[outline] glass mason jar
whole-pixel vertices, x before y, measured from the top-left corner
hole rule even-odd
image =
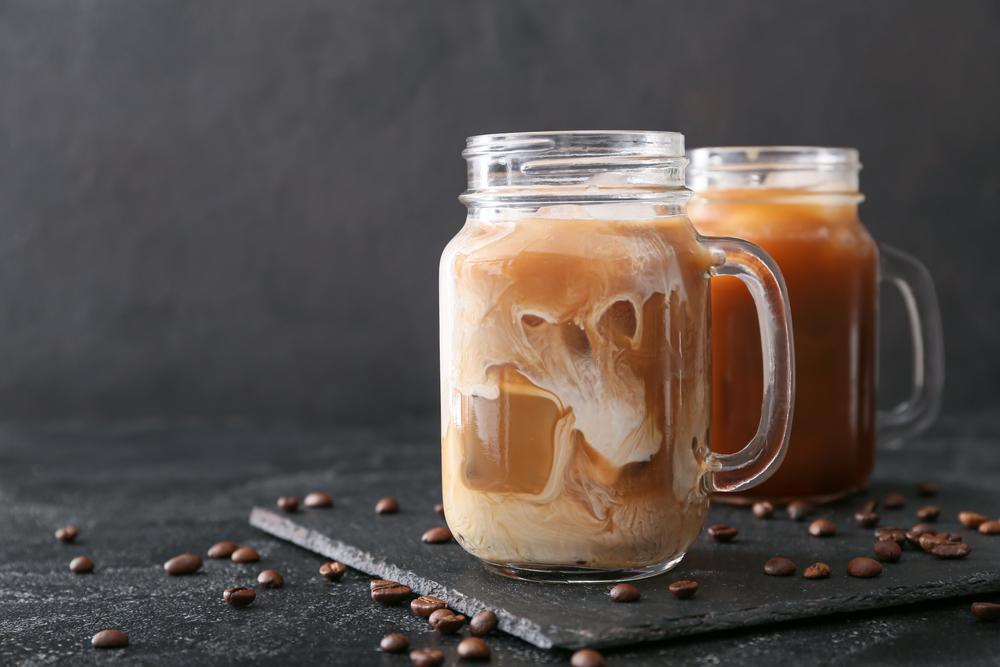
[[[699,238],[686,217],[683,135],[664,132],[570,132],[494,135],[471,137],[463,154],[468,161],[467,222],[443,252],[440,270],[443,499],[447,521],[457,541],[496,573],[537,581],[616,581],[654,575],[676,565],[703,528],[710,492],[746,489],[766,479],[782,459],[790,418],[793,378],[787,302],[779,272],[765,253],[746,241]],[[736,453],[720,455],[710,452],[711,392],[710,277],[732,274],[749,286],[759,314],[763,356],[768,362],[753,383],[765,386],[758,427]]]
[[[868,479],[874,464],[876,435],[887,443],[924,431],[937,415],[943,382],[943,351],[939,314],[932,280],[922,264],[908,255],[874,241],[859,219],[858,152],[853,149],[806,147],[730,147],[693,149],[687,180],[695,194],[687,209],[696,229],[703,234],[734,236],[760,245],[777,261],[787,284],[795,330],[796,410],[788,452],[781,469],[750,493],[735,494],[720,500],[749,502],[757,498],[785,501],[797,498],[831,500],[857,489]],[[745,437],[756,429],[761,367],[752,299],[735,280],[721,279],[713,283],[714,410],[711,445],[718,452],[738,451]],[[891,412],[876,414],[879,280],[889,280],[900,288],[909,312],[915,353],[912,397]]]

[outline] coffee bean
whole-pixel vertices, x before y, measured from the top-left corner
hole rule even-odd
[[[919,540],[920,535],[925,534],[909,531],[905,533],[907,541],[912,545],[916,547],[920,547]]]
[[[832,571],[828,565],[824,563],[815,563],[807,568],[804,573],[804,577],[810,579],[821,579],[829,577]]]
[[[983,523],[989,520],[988,518],[980,514],[972,512],[966,512],[964,511],[959,513],[958,517],[960,522],[966,527],[976,529]]]
[[[422,535],[421,540],[426,543],[443,543],[451,540],[453,536],[450,530],[444,527],[436,527],[427,531]]]
[[[971,552],[971,547],[964,543],[957,542],[951,543],[938,544],[932,548],[931,553],[936,556],[943,559],[957,559],[967,557]]]
[[[346,566],[342,563],[334,561],[323,564],[320,568],[319,571],[322,577],[330,581],[336,581],[340,579],[346,571]]]
[[[803,521],[806,517],[815,513],[816,509],[814,504],[810,502],[801,500],[797,500],[789,503],[786,509],[790,518],[797,521]]]
[[[377,502],[375,509],[376,513],[379,514],[395,513],[399,511],[400,505],[396,499],[389,497],[384,497]]]
[[[405,635],[397,633],[393,633],[383,637],[380,643],[381,650],[392,653],[399,653],[407,650],[410,644],[408,639]]]
[[[486,634],[496,627],[498,620],[496,614],[492,611],[487,610],[476,614],[471,620],[469,626],[470,633],[475,636],[481,636]]]
[[[412,600],[410,604],[411,610],[419,616],[426,619],[435,611],[439,609],[444,609],[448,607],[447,603],[433,596],[421,596]]]
[[[796,570],[794,563],[786,558],[778,557],[770,560],[766,563],[764,569],[766,574],[774,576],[788,576],[794,574]]]
[[[607,667],[607,663],[603,655],[596,651],[591,649],[584,649],[575,652],[571,658],[571,667]]]
[[[978,618],[985,621],[996,621],[1000,620],[1000,604],[988,603],[973,603],[971,606],[972,613]]]
[[[411,661],[415,667],[438,667],[445,661],[445,656],[443,652],[437,649],[429,648],[424,648],[411,651],[410,656]]]
[[[453,634],[459,630],[465,623],[467,619],[464,615],[456,614],[449,609],[440,609],[433,612],[428,619],[430,625],[443,634]]]
[[[383,604],[397,604],[410,598],[412,594],[411,588],[396,582],[385,580],[373,580],[370,585],[372,599]]]
[[[881,574],[883,569],[880,563],[873,559],[865,557],[859,557],[850,561],[847,566],[847,573],[851,576],[865,578],[875,577]]]
[[[934,506],[927,506],[916,510],[916,516],[922,521],[932,521],[937,519],[940,515],[941,511],[940,507]]]
[[[458,644],[457,651],[461,658],[472,660],[488,660],[490,656],[490,650],[488,645],[483,640],[476,637],[469,637],[464,639]]]
[[[892,493],[885,497],[882,502],[883,506],[887,509],[902,509],[905,505],[905,497],[898,493]]]
[[[74,526],[66,526],[57,529],[55,532],[55,537],[60,541],[68,543],[74,541],[78,534],[78,529]]]
[[[874,499],[870,499],[863,506],[861,511],[865,513],[874,513],[878,506],[878,500]]]
[[[874,532],[875,536],[878,537],[883,534],[889,533],[900,532],[905,533],[905,528],[897,526],[884,526],[876,528]]]
[[[203,561],[198,555],[188,553],[177,556],[167,561],[163,566],[167,574],[174,576],[194,573],[202,567]]]
[[[330,508],[334,506],[333,500],[328,494],[321,492],[311,492],[305,496],[303,503],[305,507],[312,508]]]
[[[923,496],[933,496],[937,494],[939,490],[939,486],[937,483],[929,482],[916,484],[916,489],[919,494]]]
[[[435,504],[434,509],[435,513],[444,516],[445,512],[444,510],[444,506],[442,503],[439,503]]]
[[[118,630],[109,629],[101,631],[94,635],[91,642],[93,647],[100,648],[114,648],[123,647],[128,644],[128,637],[125,633]]]
[[[957,533],[937,533],[936,536],[948,542],[963,542],[962,535]]]
[[[948,543],[947,541],[937,535],[921,534],[918,538],[918,545],[925,551],[929,553],[931,552],[935,546]]]
[[[631,602],[639,599],[641,595],[639,589],[632,585],[626,583],[622,583],[613,587],[609,592],[611,599],[617,602]]]
[[[1000,534],[1000,521],[987,521],[979,524],[978,530],[981,534],[992,535]]]
[[[936,534],[937,532],[936,528],[935,528],[929,524],[924,523],[920,523],[915,525],[911,529],[911,531],[916,533],[923,534]]]
[[[760,519],[766,519],[772,517],[775,511],[774,505],[767,501],[760,501],[755,503],[752,508],[753,514]]]
[[[708,533],[715,541],[724,543],[732,541],[738,535],[738,529],[728,526],[716,525],[708,528]]]
[[[91,573],[94,569],[94,563],[87,557],[80,556],[73,559],[70,564],[70,570],[75,573]]]
[[[252,604],[256,596],[254,589],[246,587],[234,587],[225,590],[223,596],[226,603],[235,608],[242,608]]]
[[[854,513],[854,517],[857,524],[863,527],[872,527],[877,525],[880,520],[880,516],[876,513],[872,512],[866,512],[862,511]]]
[[[296,511],[300,503],[299,499],[297,497],[287,496],[280,496],[277,501],[277,505],[279,509],[285,512],[291,513]]]
[[[811,523],[808,529],[809,534],[816,537],[824,537],[833,536],[836,532],[836,527],[831,521],[823,518],[815,520]]]
[[[904,532],[896,531],[880,534],[877,539],[878,542],[885,541],[891,541],[901,547],[906,543],[906,536]]]
[[[231,557],[232,553],[235,552],[238,547],[234,542],[228,541],[222,541],[212,546],[208,551],[208,556],[212,558],[224,558]]]
[[[698,589],[698,582],[684,580],[675,582],[669,585],[669,589],[672,594],[679,599],[688,599],[694,596]]]
[[[900,559],[902,552],[900,545],[894,541],[890,540],[883,540],[876,543],[874,547],[874,551],[879,560],[885,562],[896,562]]]
[[[273,570],[263,570],[258,576],[257,581],[262,585],[269,588],[279,588],[283,586],[284,580],[281,574]]]
[[[260,557],[257,551],[249,547],[240,547],[233,552],[230,557],[233,562],[240,563],[246,563],[259,561]]]

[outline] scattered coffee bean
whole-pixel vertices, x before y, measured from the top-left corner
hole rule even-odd
[[[877,525],[880,520],[880,517],[877,513],[861,511],[855,513],[854,517],[857,524],[863,527],[873,527]]]
[[[916,510],[916,517],[922,521],[935,521],[940,515],[941,511],[940,507],[934,506],[927,506]]]
[[[669,589],[672,594],[679,599],[688,599],[694,596],[698,589],[698,582],[684,580],[675,582],[669,585]]]
[[[410,652],[410,657],[411,661],[415,667],[439,667],[445,661],[445,656],[443,652],[437,649],[431,648],[424,648],[415,650]]]
[[[958,517],[960,522],[966,527],[976,529],[983,523],[989,520],[988,518],[980,514],[972,512],[963,512],[965,511],[959,513]]]
[[[865,513],[874,513],[878,506],[878,500],[874,499],[870,499],[863,506],[861,511]]]
[[[167,574],[173,576],[190,574],[195,572],[202,567],[203,561],[198,555],[188,553],[177,556],[164,563],[163,567]]]
[[[234,542],[228,541],[222,541],[212,546],[208,551],[208,556],[212,558],[224,558],[231,557],[232,553],[235,552],[238,547]]]
[[[469,626],[470,633],[475,636],[481,636],[486,634],[496,627],[498,621],[496,615],[493,611],[484,611],[475,615],[471,620]]]
[[[963,542],[962,535],[957,533],[937,533],[936,536],[948,542]]]
[[[397,500],[391,497],[384,497],[377,502],[375,509],[377,514],[395,513],[399,511],[400,506]]]
[[[973,603],[971,606],[972,613],[978,618],[985,621],[996,621],[1000,620],[1000,604],[988,603]]]
[[[450,530],[444,527],[436,527],[427,531],[422,535],[421,540],[426,543],[443,543],[451,540],[453,536]]]
[[[575,652],[571,658],[571,667],[607,667],[607,662],[601,653],[591,649],[584,649]]]
[[[775,511],[774,505],[767,501],[760,501],[755,503],[752,508],[753,514],[760,519],[766,519],[772,517]]]
[[[458,644],[457,651],[461,658],[472,660],[487,660],[490,656],[490,650],[488,645],[483,640],[476,637],[469,637],[464,639]]]
[[[94,563],[87,557],[80,556],[73,559],[70,564],[70,570],[75,573],[88,573],[94,571]]]
[[[850,561],[847,566],[847,573],[851,576],[865,578],[875,577],[881,574],[883,569],[880,563],[873,559],[865,557],[859,557]]]
[[[901,558],[902,552],[900,545],[896,542],[892,540],[883,540],[876,543],[874,547],[874,551],[879,560],[885,562],[896,562]]]
[[[901,547],[907,542],[905,532],[896,531],[880,534],[877,538],[877,542],[886,541],[891,541]]]
[[[428,619],[430,625],[443,634],[453,634],[459,630],[465,623],[467,619],[464,615],[456,614],[449,609],[440,609],[433,612]]]
[[[814,504],[810,502],[801,500],[797,500],[789,503],[786,509],[790,518],[797,521],[803,521],[806,517],[815,513],[816,509]]]
[[[716,525],[708,528],[708,534],[717,542],[730,542],[738,535],[738,529],[728,526]]]
[[[964,543],[957,542],[951,543],[938,544],[932,548],[931,553],[936,556],[943,559],[957,559],[967,557],[971,552],[971,547]]]
[[[939,486],[937,483],[925,482],[916,485],[916,489],[919,494],[923,496],[933,496],[937,494],[939,490]]]
[[[233,552],[230,557],[233,562],[240,563],[246,563],[259,561],[260,557],[257,551],[249,547],[240,547]]]
[[[408,639],[405,635],[397,633],[385,635],[380,642],[380,647],[382,651],[393,653],[399,653],[407,650],[410,644]]]
[[[949,543],[938,535],[922,534],[918,538],[918,545],[925,551],[930,553],[936,545]]]
[[[833,536],[836,532],[836,528],[832,521],[823,518],[812,521],[808,529],[809,534],[816,537],[824,537]]]
[[[937,532],[936,528],[926,523],[921,523],[914,525],[911,529],[912,532],[923,534],[936,534]]]
[[[373,580],[370,586],[372,599],[383,604],[397,604],[410,598],[412,594],[411,588],[396,582],[384,580]]]
[[[118,630],[108,629],[99,632],[92,637],[92,646],[98,648],[114,648],[123,647],[128,644],[128,637],[125,633]]]
[[[443,504],[442,503],[439,503],[435,504],[434,509],[435,513],[444,516],[445,513]]]
[[[786,558],[778,557],[770,560],[766,563],[764,569],[766,574],[774,576],[788,576],[794,574],[796,570],[794,563]]]
[[[320,568],[319,571],[322,577],[330,581],[337,581],[345,574],[347,567],[342,563],[334,561],[323,564]]]
[[[641,595],[639,589],[632,585],[626,583],[622,583],[613,587],[610,591],[610,595],[611,599],[617,602],[631,602],[639,599]]]
[[[902,509],[905,505],[905,497],[898,493],[892,493],[885,497],[882,502],[883,506],[887,509]]]
[[[876,528],[874,532],[875,536],[878,537],[883,534],[889,533],[900,532],[905,533],[905,528],[897,526],[884,526]]]
[[[426,619],[435,611],[441,609],[445,609],[449,606],[444,601],[432,596],[421,596],[412,600],[410,604],[411,610],[419,616]]]
[[[254,589],[246,587],[234,587],[225,590],[223,596],[226,603],[235,608],[242,608],[252,604],[256,596]]]
[[[804,577],[810,579],[821,579],[829,577],[832,571],[828,565],[824,563],[815,563],[807,568],[804,573]]]
[[[279,588],[283,586],[284,580],[281,574],[273,570],[263,570],[258,576],[257,581],[262,585],[269,588]]]
[[[909,531],[905,533],[907,541],[912,545],[916,547],[920,547],[919,540],[919,536],[925,533],[920,533]]]
[[[57,529],[54,534],[56,538],[60,541],[68,543],[74,541],[78,534],[78,529],[74,526],[66,526]]]
[[[321,492],[311,492],[305,496],[303,503],[305,507],[312,508],[330,508],[334,506],[333,500],[328,494]]]
[[[297,497],[287,496],[280,496],[277,501],[277,505],[280,510],[290,513],[294,512],[298,509],[300,502]]]
[[[979,524],[978,530],[981,534],[992,535],[1000,534],[1000,521],[987,521]]]

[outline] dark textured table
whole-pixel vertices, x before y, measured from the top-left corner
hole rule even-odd
[[[436,445],[436,424],[420,423],[382,428],[227,425],[163,425],[153,423],[104,428],[4,427],[0,438],[0,665],[109,664],[410,665],[406,656],[383,654],[376,647],[386,632],[405,632],[415,645],[440,646],[456,665],[455,638],[441,637],[405,607],[383,607],[370,600],[367,575],[350,570],[341,582],[325,582],[316,573],[324,558],[259,532],[246,522],[251,506],[273,504],[273,478],[282,475],[308,483],[317,470],[334,470],[338,476],[364,476],[379,488],[380,472],[415,469]],[[968,611],[971,600],[1000,602],[996,593],[709,634],[606,651],[610,665],[696,664],[895,665],[1000,664],[1000,624],[979,623]],[[986,418],[945,421],[932,435],[881,456],[876,478],[904,489],[926,479],[988,491],[1000,490],[1000,420]],[[207,559],[201,573],[185,577],[166,577],[161,566],[169,557],[185,552],[202,553],[222,538],[255,548],[263,555],[260,563],[245,565]],[[568,651],[538,649],[514,637],[490,636],[494,665],[568,664]],[[223,588],[251,584],[259,591],[256,603],[245,610],[232,610],[220,599]],[[90,636],[104,627],[127,631],[131,644],[123,650],[91,649]],[[285,575],[286,587],[271,591],[255,585],[256,574],[267,567]],[[88,555],[97,565],[92,574],[72,575],[67,564],[75,555]],[[74,544],[61,544],[51,536],[56,526],[77,524],[81,535]]]

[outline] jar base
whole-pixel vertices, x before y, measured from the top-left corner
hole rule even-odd
[[[503,576],[519,580],[543,583],[574,584],[616,583],[653,577],[668,571],[675,567],[683,558],[685,554],[681,554],[672,560],[663,563],[640,568],[602,569],[577,566],[556,565],[552,566],[530,563],[508,564],[495,563],[481,559],[479,560],[488,570]]]

